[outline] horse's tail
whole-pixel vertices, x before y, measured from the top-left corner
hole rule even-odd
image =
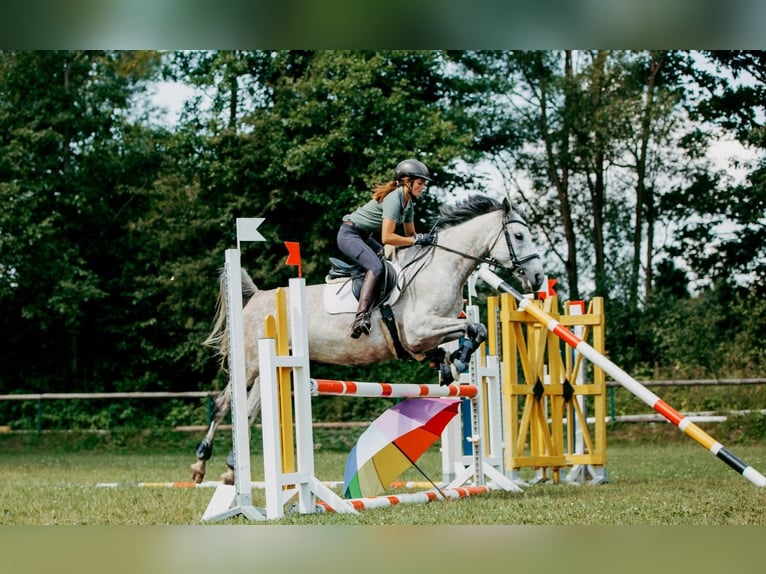
[[[228,334],[226,282],[225,270],[221,272],[219,279],[219,292],[216,307],[216,314],[212,330],[203,343],[204,345],[215,349],[221,363],[221,367],[225,369],[228,356],[229,339]],[[258,290],[253,280],[243,267],[241,270],[241,278],[243,307],[247,304],[250,299]]]

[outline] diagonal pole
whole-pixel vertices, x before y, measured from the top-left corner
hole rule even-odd
[[[567,344],[603,370],[624,387],[676,426],[687,435],[757,486],[766,487],[766,477],[755,469],[741,460],[686,417],[666,403],[658,396],[641,384],[611,361],[573,333],[536,305],[530,305],[530,301],[489,269],[485,264],[479,268],[479,277],[497,290],[511,294],[518,302],[518,309],[526,312],[560,338]]]

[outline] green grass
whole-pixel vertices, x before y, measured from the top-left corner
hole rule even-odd
[[[672,439],[650,436],[649,440],[613,440],[608,447],[608,484],[596,485],[537,484],[525,487],[523,493],[494,492],[465,499],[435,502],[425,505],[411,504],[362,512],[355,516],[335,514],[288,515],[280,525],[743,525],[766,525],[766,489],[758,488],[693,441],[679,434]],[[188,466],[193,460],[193,446],[197,438],[180,433],[150,434],[46,434],[42,436],[13,434],[0,436],[0,525],[197,525],[214,491],[209,488],[180,489],[123,487],[117,488],[96,488],[99,482],[129,483],[189,481]],[[316,451],[316,476],[323,480],[341,480],[347,452],[320,448]],[[760,443],[727,445],[736,455],[763,473],[766,469],[766,447]],[[221,432],[206,480],[216,480],[224,467],[228,436]],[[435,481],[441,478],[439,452],[433,448],[418,463]],[[253,448],[253,480],[263,479],[260,449]],[[410,469],[402,478],[406,480],[424,480],[415,469]],[[265,505],[260,489],[254,491],[255,506]],[[223,522],[227,524],[250,524],[240,516]]]

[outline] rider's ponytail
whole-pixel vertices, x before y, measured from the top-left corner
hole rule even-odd
[[[379,203],[383,201],[383,200],[387,195],[398,187],[398,182],[392,180],[385,183],[379,184],[373,189],[372,196],[375,201]]]

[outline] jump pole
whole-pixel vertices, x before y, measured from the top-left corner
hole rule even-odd
[[[538,307],[530,304],[529,300],[489,269],[485,264],[479,268],[479,277],[496,290],[511,294],[517,300],[519,310],[526,312],[579,353],[606,372],[616,381],[695,441],[757,486],[766,487],[766,477],[737,457],[695,424],[633,378],[614,363]]]
[[[477,396],[478,388],[472,385],[462,385],[452,384],[445,386],[430,384],[411,384],[403,383],[399,384],[364,382],[320,379],[310,379],[310,386],[311,396],[329,395],[336,396],[350,395],[360,397],[399,398],[432,397],[465,397],[472,398]]]
[[[347,500],[357,511],[389,507],[403,504],[426,503],[438,500],[464,498],[474,495],[485,494],[489,492],[489,487],[482,485],[440,488],[439,492],[432,490],[417,492],[352,499]],[[318,504],[327,512],[334,511],[332,507],[319,500]]]

